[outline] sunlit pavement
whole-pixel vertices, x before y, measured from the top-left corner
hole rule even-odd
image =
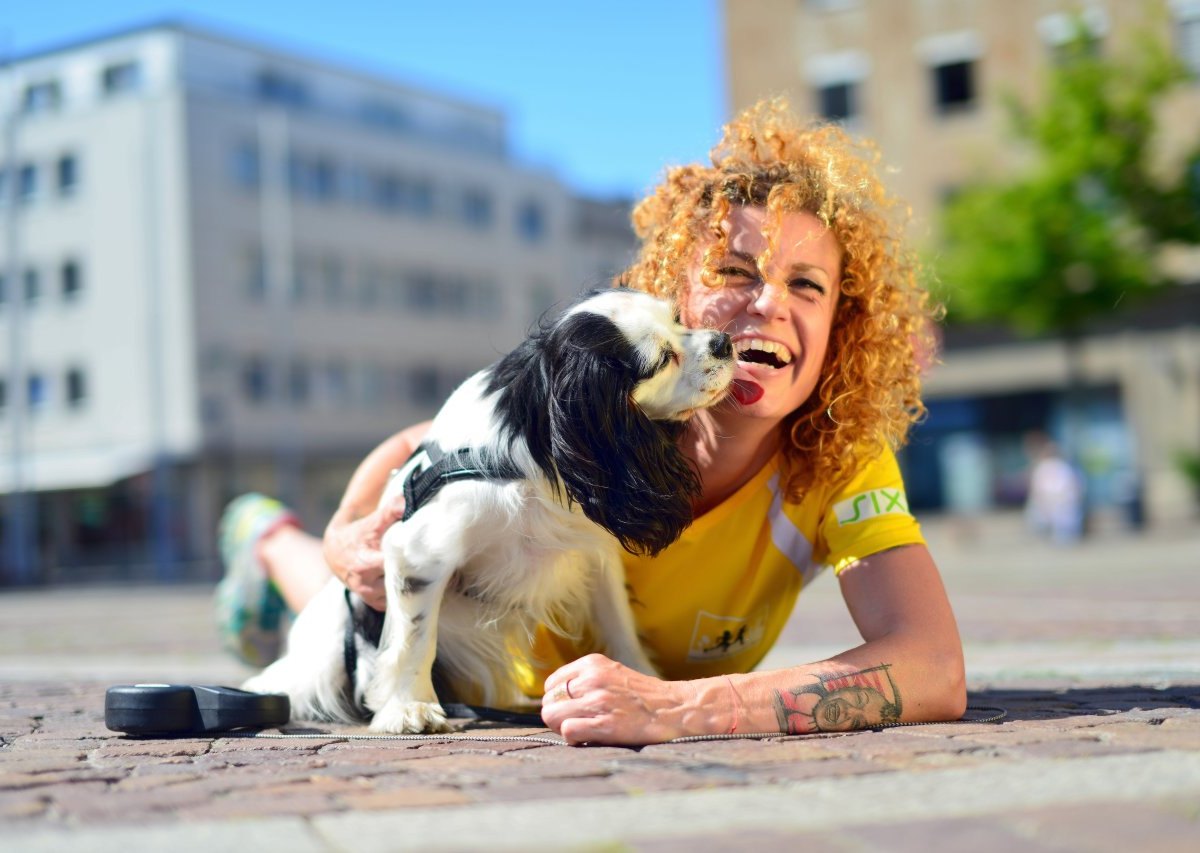
[[[958,613],[967,656],[973,718],[1004,708],[1003,722],[921,726],[794,739],[709,741],[639,749],[565,747],[538,741],[349,741],[350,729],[325,727],[320,738],[283,740],[236,738],[129,739],[103,728],[104,687],[136,680],[237,684],[248,672],[221,653],[211,627],[208,590],[191,587],[87,588],[0,593],[0,816],[5,850],[213,850],[263,847],[297,850],[559,849],[744,850],[785,840],[836,850],[1169,850],[1200,849],[1200,525],[1141,535],[1112,530],[1068,549],[1029,540],[1015,516],[973,520],[930,519],[925,527]],[[858,641],[832,579],[824,576],[806,593],[768,667],[822,658]],[[473,735],[519,736],[533,730],[475,728]]]

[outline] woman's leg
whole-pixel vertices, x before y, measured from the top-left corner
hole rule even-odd
[[[258,558],[266,573],[267,578],[272,581],[290,610],[298,614],[316,594],[333,576],[323,556],[321,539],[291,524],[282,524],[259,539]]]
[[[265,666],[280,656],[289,622],[288,614],[299,613],[331,576],[323,558],[320,540],[301,529],[299,521],[289,508],[273,498],[251,493],[231,501],[222,517],[219,532],[220,551],[225,572],[216,590],[215,603],[218,632],[224,646],[243,661],[256,666]]]

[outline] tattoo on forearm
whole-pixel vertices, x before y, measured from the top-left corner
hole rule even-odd
[[[852,731],[898,722],[902,711],[900,693],[890,674],[890,663],[847,674],[821,676],[817,683],[776,691],[774,701],[780,731],[796,734],[815,732]]]

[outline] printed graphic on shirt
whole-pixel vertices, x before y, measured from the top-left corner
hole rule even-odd
[[[750,618],[717,615],[703,611],[698,611],[688,652],[688,661],[712,661],[739,653],[760,643],[765,633],[768,613],[765,608],[761,608]]]
[[[836,504],[834,510],[839,526],[854,524],[878,516],[892,514],[909,515],[905,492],[900,488],[879,488],[858,494]]]

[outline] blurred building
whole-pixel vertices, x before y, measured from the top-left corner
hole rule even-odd
[[[542,311],[624,268],[634,251],[627,204],[579,199],[553,175],[520,165],[508,152],[505,116],[495,110],[317,60],[180,24],[164,22],[20,58],[0,72],[0,223],[0,493],[5,493],[3,579],[13,582],[94,575],[211,576],[217,513],[228,496],[253,488],[293,500],[305,522],[319,529],[333,509],[354,467],[371,447],[396,429],[429,417],[458,382],[516,344]]]
[[[1196,0],[1087,0],[726,0],[727,61],[731,109],[739,110],[766,96],[786,95],[795,107],[837,122],[879,143],[885,162],[899,168],[888,177],[895,192],[913,206],[917,240],[928,239],[940,201],[981,171],[1019,165],[1020,153],[1008,144],[1005,96],[1031,101],[1057,49],[1073,36],[1077,12],[1103,51],[1150,27],[1175,47],[1184,63],[1200,78],[1200,2]],[[915,506],[973,511],[1022,502],[1029,459],[1024,444],[1031,431],[1042,431],[1058,438],[1086,471],[1091,507],[1133,520],[1167,521],[1195,516],[1195,499],[1173,459],[1180,450],[1200,451],[1200,285],[1200,255],[1183,253],[1172,259],[1172,272],[1185,283],[1164,302],[1120,315],[1089,330],[1082,357],[1086,390],[1067,401],[1068,358],[1061,340],[1018,341],[1001,330],[946,330],[944,363],[931,374],[926,388],[931,415],[905,453],[910,500]],[[1161,112],[1161,153],[1166,159],[1189,149],[1200,135],[1200,84],[1175,94]]]

